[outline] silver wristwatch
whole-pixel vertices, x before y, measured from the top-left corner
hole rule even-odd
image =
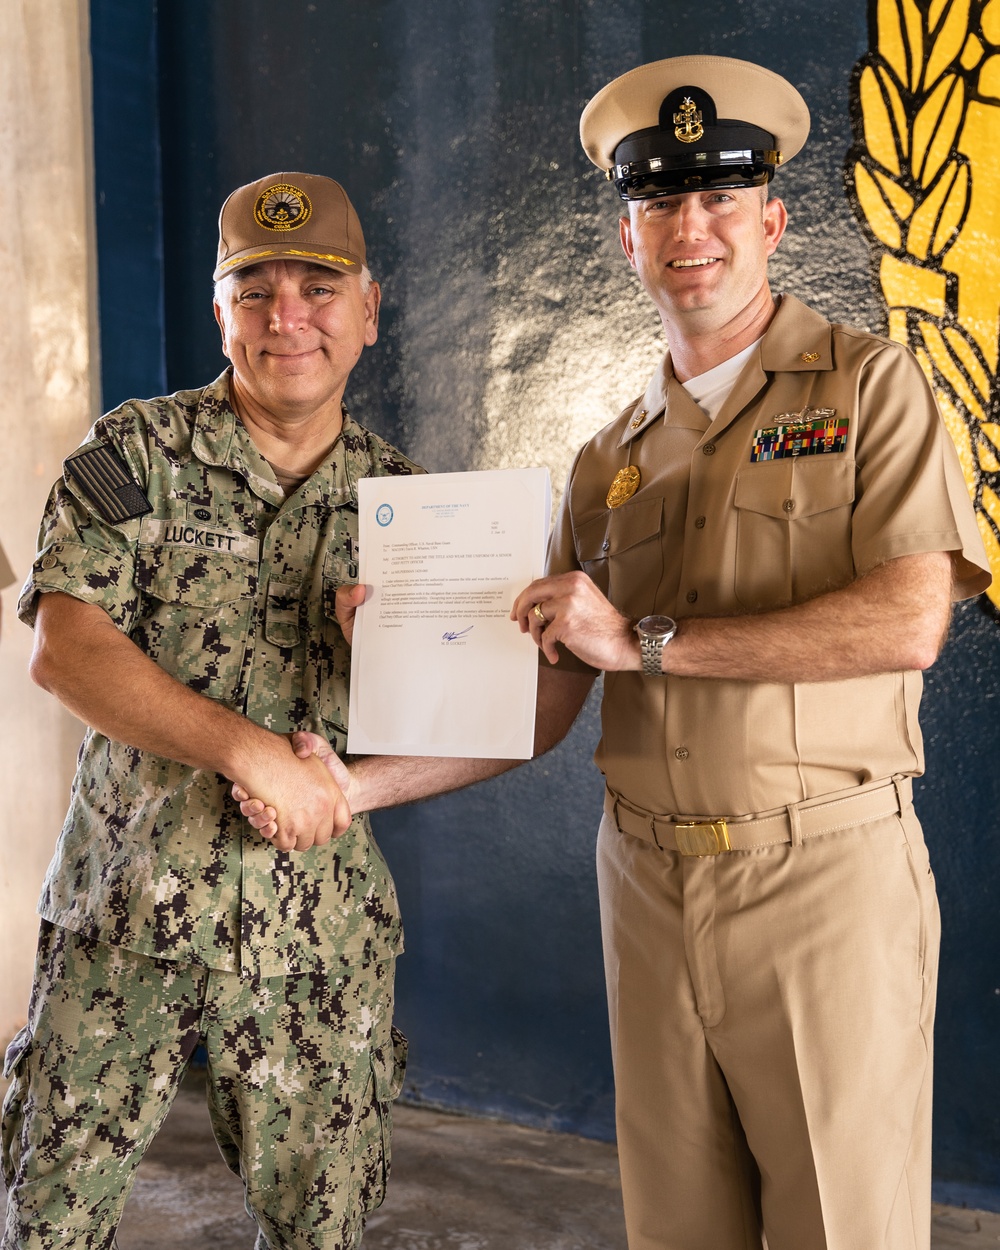
[[[650,615],[639,620],[634,629],[639,636],[643,667],[643,674],[647,676],[663,676],[662,655],[664,648],[677,632],[677,624],[671,617],[658,615]]]

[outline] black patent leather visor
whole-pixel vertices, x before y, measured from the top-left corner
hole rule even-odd
[[[712,152],[687,153],[676,156],[659,156],[614,165],[607,174],[623,200],[640,200],[668,193],[682,193],[716,189],[731,189],[765,185],[772,177],[781,157],[777,151],[765,149],[743,149]]]

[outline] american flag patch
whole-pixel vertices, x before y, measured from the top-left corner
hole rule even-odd
[[[144,515],[152,511],[152,506],[146,496],[133,480],[123,459],[101,440],[95,440],[79,449],[64,462],[64,470],[73,478],[104,520],[116,524]]]
[[[837,418],[833,409],[806,409],[812,420],[801,420],[802,414],[782,414],[778,424],[754,432],[750,458],[751,462],[767,461],[809,455],[838,453],[846,450],[849,418]]]

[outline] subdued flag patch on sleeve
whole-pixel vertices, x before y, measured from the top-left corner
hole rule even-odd
[[[85,445],[68,457],[63,467],[105,521],[116,524],[144,515],[152,511],[151,503],[132,478],[127,465],[120,455],[101,440],[96,440]]]

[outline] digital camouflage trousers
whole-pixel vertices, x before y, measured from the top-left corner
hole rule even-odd
[[[359,1243],[366,1214],[382,1202],[390,1161],[391,1103],[402,1085],[406,1040],[391,1027],[394,960],[333,961],[321,972],[255,980],[133,953],[43,922],[28,1022],[8,1048],[5,1072],[12,1080],[3,1107],[2,1158],[9,1198],[2,1250],[109,1250],[141,1156],[162,1123],[194,1050],[202,1042],[208,1054],[208,1106],[216,1138],[227,1165],[244,1179],[247,1209],[258,1225],[257,1250],[350,1250]]]

